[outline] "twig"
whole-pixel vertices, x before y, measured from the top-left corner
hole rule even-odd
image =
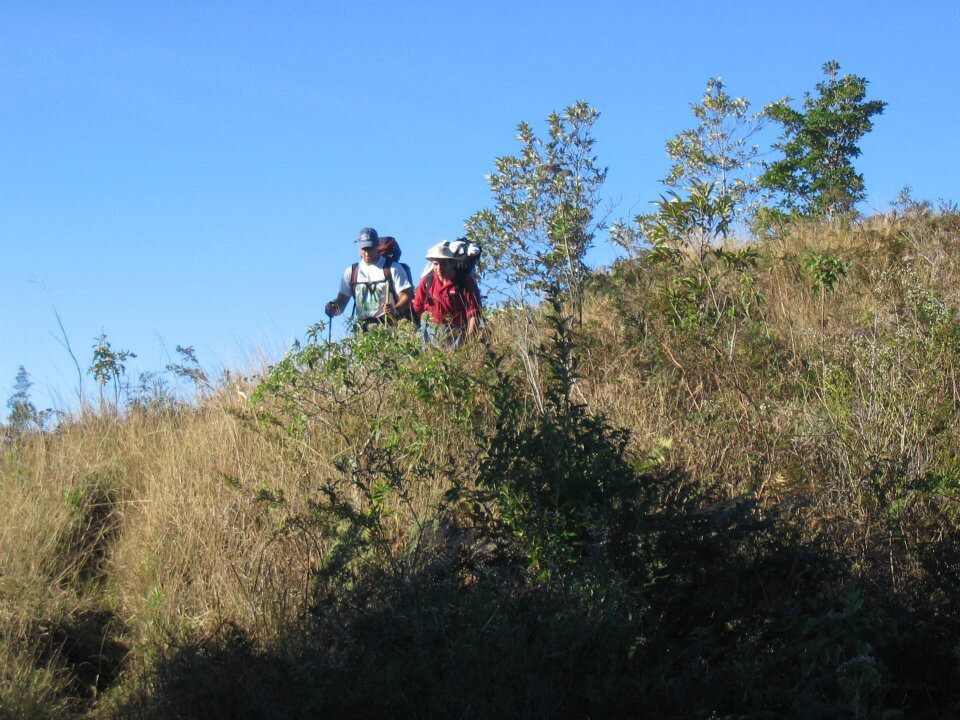
[[[81,408],[84,406],[83,381],[83,372],[75,354],[71,346],[60,316],[55,306],[52,303],[52,307],[62,338],[57,338],[54,336],[58,341],[66,350],[73,362],[77,371],[78,377],[77,395]]]
[[[688,393],[698,413],[701,411],[701,406],[697,399],[693,390],[690,386],[686,378],[686,373],[684,368],[674,356],[665,341],[660,345],[670,360],[680,372],[682,382]]]

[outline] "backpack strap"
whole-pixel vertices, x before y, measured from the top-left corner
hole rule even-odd
[[[390,271],[394,261],[384,257],[384,261],[383,271],[385,280],[388,286],[389,297],[394,304],[398,301],[399,297],[394,285],[393,279]],[[356,311],[356,302],[355,291],[358,283],[359,263],[353,263],[351,267],[351,277],[349,285],[352,299],[354,300],[353,309],[354,315]],[[409,278],[409,268],[406,271]]]
[[[398,296],[394,286],[392,275],[390,271],[393,264],[392,260],[385,258],[383,269],[383,271],[388,287],[389,296],[393,303],[396,303]]]
[[[351,273],[351,277],[349,285],[350,291],[350,297],[353,302],[353,306],[351,314],[351,317],[355,316],[356,312],[356,303],[355,290],[357,283],[359,267],[359,263],[352,263]]]

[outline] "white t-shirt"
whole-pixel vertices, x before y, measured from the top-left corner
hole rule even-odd
[[[369,319],[382,316],[384,305],[388,297],[389,289],[384,270],[386,259],[381,255],[373,265],[359,260],[355,292],[351,294],[350,285],[352,274],[352,265],[346,268],[341,280],[340,294],[349,297],[354,296],[357,320]],[[402,268],[396,263],[392,263],[389,271],[391,275],[394,291],[398,294],[412,288]]]

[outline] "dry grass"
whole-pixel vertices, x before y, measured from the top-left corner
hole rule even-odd
[[[50,659],[49,637],[64,642],[43,628],[58,628],[68,619],[89,612],[109,612],[118,640],[134,650],[205,631],[231,620],[264,640],[276,632],[276,613],[285,611],[280,601],[299,590],[301,597],[286,602],[302,609],[309,568],[303,556],[279,553],[271,538],[279,521],[254,500],[254,487],[266,483],[296,499],[299,473],[276,446],[242,419],[243,407],[235,400],[217,396],[198,409],[159,414],[138,412],[122,418],[89,416],[62,426],[55,434],[23,437],[1,457],[0,482],[6,502],[0,509],[0,542],[5,550],[0,575],[0,655],[37,652]],[[84,518],[86,498],[94,487],[109,492],[93,499],[95,510]],[[30,638],[42,640],[31,650]],[[90,555],[99,555],[92,569]]]
[[[829,432],[839,441],[836,428],[824,423],[826,400],[817,380],[826,366],[839,365],[850,371],[850,391],[864,396],[857,406],[876,415],[878,403],[888,403],[902,415],[897,432],[903,433],[903,453],[913,454],[913,472],[924,473],[930,452],[917,433],[923,422],[909,428],[910,418],[917,419],[925,393],[957,395],[954,362],[944,355],[936,367],[924,367],[920,354],[931,341],[928,330],[905,305],[928,289],[956,309],[960,276],[956,250],[960,235],[951,223],[880,217],[853,228],[817,225],[797,227],[792,234],[763,246],[755,285],[762,298],[751,321],[736,321],[708,339],[690,344],[689,337],[672,329],[657,310],[656,287],[633,285],[615,306],[608,297],[590,306],[586,329],[593,341],[585,352],[583,391],[591,406],[605,413],[617,425],[632,429],[635,448],[643,453],[665,443],[672,448],[672,458],[699,478],[720,480],[734,493],[782,484],[780,478],[802,477],[819,483],[822,473],[807,454]],[[847,263],[847,274],[832,292],[814,289],[802,263],[809,253],[836,256]],[[876,437],[861,429],[862,462],[848,473],[866,475],[870,458],[893,442],[889,417],[846,419],[877,427]],[[891,344],[898,345],[899,366],[883,371],[862,361]]]
[[[604,295],[587,308],[577,394],[589,407],[631,431],[631,450],[638,455],[666,451],[666,460],[733,495],[749,492],[766,499],[800,491],[815,498],[816,514],[810,527],[823,527],[843,513],[845,529],[859,527],[866,547],[878,510],[864,505],[865,485],[881,460],[912,479],[943,470],[960,441],[958,357],[934,353],[929,329],[897,303],[916,289],[935,289],[949,307],[960,303],[960,236],[953,224],[878,218],[852,230],[813,225],[764,248],[756,285],[763,298],[754,318],[727,326],[708,343],[695,346],[651,312],[656,288],[636,286],[617,302]],[[338,417],[315,411],[301,436],[266,431],[252,420],[251,406],[232,384],[195,406],[169,412],[86,415],[50,433],[23,435],[3,448],[0,465],[0,699],[31,698],[52,717],[66,713],[63,666],[42,639],[69,618],[102,611],[114,618],[114,637],[146,664],[154,647],[210,632],[230,621],[261,644],[280,636],[310,606],[311,581],[328,548],[310,528],[291,528],[288,521],[304,512],[322,484],[333,481],[357,505],[365,500],[336,467],[336,459],[360,454],[372,423],[406,401],[375,386],[349,402]],[[541,370],[536,351],[546,338],[543,326],[506,313],[494,313],[488,324],[489,342],[526,378],[531,398],[541,394]],[[392,500],[388,542],[398,554],[410,540],[410,528],[430,513],[449,481],[439,472],[411,486],[403,500]],[[441,409],[423,405],[429,441],[420,461],[431,467],[443,467],[451,451],[466,468],[470,462],[462,429]],[[799,259],[810,250],[847,259],[850,273],[830,295],[812,289]],[[457,355],[464,368],[482,365],[484,349],[477,345]],[[840,368],[835,389],[825,384],[827,366]],[[940,400],[937,418],[928,411],[931,396]]]

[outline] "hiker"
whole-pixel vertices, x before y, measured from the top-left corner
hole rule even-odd
[[[458,345],[466,338],[475,335],[478,330],[482,306],[479,290],[472,275],[473,258],[465,255],[466,242],[462,241],[444,241],[430,248],[426,255],[432,267],[421,279],[414,296],[413,311],[417,316],[429,311],[435,323],[446,327],[452,344]]]
[[[360,262],[347,267],[343,273],[337,298],[327,303],[325,307],[326,315],[332,318],[342,313],[350,299],[354,299],[354,313],[359,327],[366,332],[372,325],[385,325],[393,322],[396,318],[408,316],[412,293],[412,285],[403,269],[387,258],[380,255],[380,239],[375,229],[366,226],[359,233],[357,241],[360,255]]]
[[[410,266],[400,260],[402,253],[401,249],[397,241],[393,236],[379,236],[379,255],[401,271],[411,287],[411,300],[415,286],[413,282],[412,273]],[[398,316],[416,323],[418,322],[412,310],[412,301],[407,303],[403,311],[398,311]]]

